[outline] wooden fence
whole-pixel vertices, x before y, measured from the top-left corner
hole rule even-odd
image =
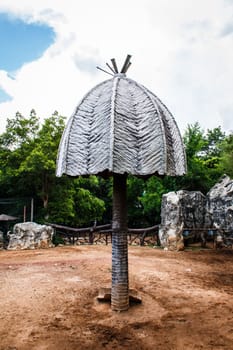
[[[55,238],[59,237],[66,243],[75,245],[86,244],[107,244],[112,242],[112,231],[111,224],[102,225],[83,228],[76,228],[50,223],[48,224],[55,229]],[[187,247],[191,242],[200,242],[203,248],[206,246],[207,241],[213,241],[213,247],[216,247],[216,238],[218,233],[221,233],[224,245],[233,247],[233,234],[226,229],[220,230],[214,227],[210,228],[183,228],[183,233],[184,243]],[[159,229],[159,225],[155,225],[151,227],[138,229],[134,228],[128,228],[128,243],[141,246],[146,245],[160,245],[159,237],[158,233]]]
[[[65,241],[71,244],[107,244],[112,242],[112,231],[111,224],[102,225],[89,227],[85,228],[75,228],[56,224],[52,223],[47,223],[55,229],[55,237],[61,237]],[[159,239],[158,235],[159,225],[155,225],[147,228],[134,229],[130,228],[128,230],[128,240],[129,244],[146,245],[160,245]]]

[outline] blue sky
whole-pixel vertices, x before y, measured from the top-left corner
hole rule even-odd
[[[11,98],[4,90],[0,89],[0,103],[4,102],[5,101],[10,101],[11,99]]]
[[[7,118],[13,117],[17,111],[28,117],[33,108],[41,119],[48,117],[56,110],[61,114],[69,118],[76,106],[85,94],[98,83],[110,77],[96,69],[96,65],[106,68],[106,64],[112,57],[116,58],[118,65],[121,66],[127,54],[132,54],[132,64],[126,75],[144,85],[155,93],[167,106],[174,116],[182,133],[188,125],[197,122],[205,129],[221,126],[223,130],[229,132],[233,131],[233,101],[232,97],[233,83],[233,0],[117,0],[32,0],[0,0],[0,133],[4,130]]]
[[[31,24],[26,23],[19,19],[10,17],[9,15],[0,13],[0,47],[4,48],[4,54],[0,54],[0,69],[3,69],[9,72],[13,71],[21,67],[24,63],[32,61],[39,58],[47,48],[51,45],[54,40],[54,33],[52,29],[47,26],[40,24],[31,23]]]
[[[0,45],[2,54],[0,56],[0,69],[9,73],[9,76],[13,77],[15,71],[21,67],[25,63],[38,59],[53,42],[55,37],[53,29],[45,25],[34,23],[26,23],[20,19],[12,17],[4,13],[0,13]],[[2,102],[11,100],[11,98],[4,90],[0,89],[0,103]]]

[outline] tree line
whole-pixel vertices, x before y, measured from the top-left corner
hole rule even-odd
[[[0,210],[7,214],[13,214],[22,219],[25,202],[28,206],[32,197],[34,201],[34,220],[41,223],[50,222],[76,227],[90,226],[95,222],[99,224],[111,222],[112,196],[112,178],[106,179],[96,176],[72,178],[67,176],[57,178],[55,174],[57,153],[61,136],[65,126],[66,118],[55,112],[41,123],[35,111],[33,109],[27,118],[18,112],[13,118],[7,119],[6,129],[0,136]],[[224,173],[233,176],[233,134],[226,135],[219,127],[209,130],[203,130],[198,122],[187,126],[183,136],[186,152],[188,168],[187,175],[180,177],[163,177],[153,176],[145,180],[132,176],[128,176],[128,221],[130,227],[141,227],[150,226],[160,222],[160,209],[162,194],[182,189],[200,191],[205,195]]]

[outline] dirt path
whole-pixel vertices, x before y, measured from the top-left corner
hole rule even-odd
[[[111,287],[111,246],[79,246],[77,247],[63,247],[33,251],[0,251],[0,350],[75,350],[124,349],[188,350],[197,349],[228,350],[233,349],[233,250],[188,252],[172,253],[146,247],[129,247],[130,287],[138,290],[143,300],[143,304],[132,306],[128,312],[120,313],[112,312],[109,304],[96,302],[99,287]]]

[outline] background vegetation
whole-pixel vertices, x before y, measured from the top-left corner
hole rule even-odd
[[[27,207],[27,220],[30,220],[30,205],[32,197],[34,201],[34,221],[41,222],[52,222],[77,227],[110,222],[111,216],[112,179],[105,180],[94,175],[88,178],[70,178],[64,176],[58,179],[55,175],[56,160],[59,143],[65,124],[65,118],[56,112],[45,120],[41,126],[36,111],[32,110],[29,117],[25,117],[17,112],[14,118],[8,119],[5,132],[0,135],[0,212],[15,215],[22,221],[24,208]],[[146,180],[129,176],[128,181],[128,214],[130,227],[141,227],[150,226],[160,222],[160,208],[162,194],[179,189],[192,190],[198,190],[206,194],[224,173],[233,176],[233,134],[227,135],[219,127],[212,130],[203,130],[199,124],[195,123],[194,125],[188,125],[183,137],[187,155],[188,173],[182,177],[158,177],[154,176]]]

